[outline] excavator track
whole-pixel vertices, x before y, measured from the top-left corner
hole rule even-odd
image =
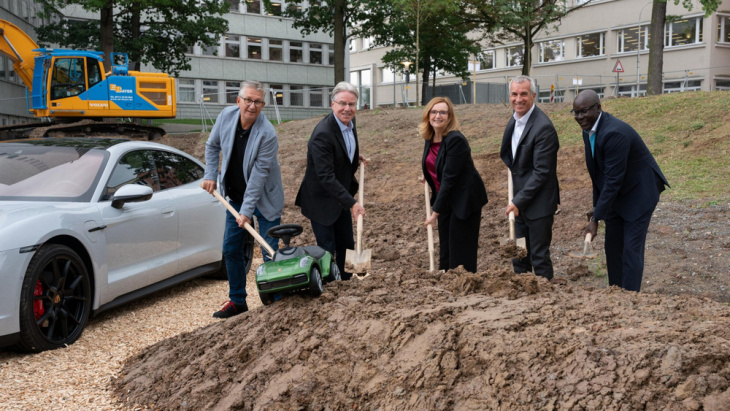
[[[165,130],[159,127],[128,123],[106,122],[91,120],[82,120],[77,122],[69,123],[45,122],[32,123],[0,127],[0,140],[51,137],[102,137],[127,138],[135,140],[145,140],[150,141],[158,139],[166,134]]]

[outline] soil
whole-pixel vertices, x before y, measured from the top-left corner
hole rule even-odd
[[[562,148],[559,153],[558,168],[562,205],[554,223],[552,252],[556,276],[551,282],[530,274],[513,275],[510,261],[521,249],[504,241],[508,235],[506,170],[497,153],[510,108],[496,105],[457,106],[462,131],[469,137],[475,163],[486,184],[490,202],[482,211],[478,268],[476,275],[459,269],[429,274],[423,190],[419,182],[422,142],[415,132],[422,110],[362,111],[357,116],[361,152],[370,158],[365,173],[364,249],[372,250],[372,267],[368,278],[327,284],[323,296],[291,295],[267,307],[249,302],[252,311],[158,343],[129,359],[112,385],[118,399],[128,407],[183,409],[569,409],[727,410],[730,406],[730,302],[728,270],[730,262],[729,198],[679,201],[664,195],[654,214],[647,241],[644,280],[640,294],[607,287],[602,232],[591,244],[598,258],[583,261],[569,257],[569,251],[583,251],[582,231],[591,202],[591,190],[581,147]],[[277,127],[286,201],[282,222],[304,225],[304,233],[292,241],[293,245],[315,244],[310,225],[293,203],[305,167],[307,138],[319,118],[286,123]],[[206,135],[166,136],[162,142],[183,149],[202,159]],[[548,112],[569,109],[563,104],[542,107]]]

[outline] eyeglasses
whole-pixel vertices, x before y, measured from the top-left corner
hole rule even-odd
[[[243,102],[245,106],[249,106],[252,103],[258,108],[262,107],[265,103],[264,101],[260,100],[253,100],[249,98],[244,98],[239,96],[239,97]]]
[[[449,113],[449,111],[445,110],[431,110],[429,114],[433,116],[440,115],[443,117],[447,116]]]
[[[343,108],[347,107],[352,108],[356,108],[357,102],[349,103],[342,101],[335,101],[335,103],[339,105],[339,107]]]
[[[597,102],[590,106],[584,109],[578,110],[573,109],[569,111],[574,117],[578,117],[587,114],[587,112],[600,103]]]

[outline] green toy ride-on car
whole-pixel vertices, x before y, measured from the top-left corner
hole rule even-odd
[[[277,250],[272,260],[265,262],[259,266],[256,272],[256,283],[260,298],[264,305],[268,305],[275,301],[277,295],[290,293],[307,289],[311,295],[316,297],[322,294],[324,283],[341,279],[340,272],[331,253],[318,246],[290,247],[289,243],[292,238],[304,232],[302,226],[295,224],[283,224],[270,228],[267,233],[270,237],[283,239],[284,248]]]

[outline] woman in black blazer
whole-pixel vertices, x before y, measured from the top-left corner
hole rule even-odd
[[[463,265],[467,271],[476,272],[478,241],[482,207],[488,202],[485,186],[473,162],[468,142],[465,136],[458,131],[459,123],[455,116],[453,105],[448,97],[435,97],[427,105],[419,128],[419,134],[425,141],[422,163],[423,176],[431,188],[432,195],[430,200],[433,212],[425,221],[426,226],[438,220],[440,250],[439,261],[439,269],[446,270]]]

